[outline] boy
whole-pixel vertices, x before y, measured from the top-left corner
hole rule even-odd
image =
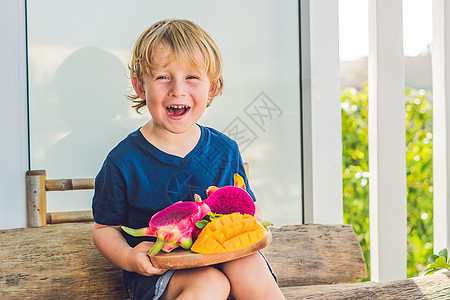
[[[226,299],[231,296],[237,299],[284,299],[277,285],[269,265],[259,252],[240,259],[213,266],[181,270],[163,270],[154,268],[147,255],[155,240],[131,237],[119,231],[121,225],[136,228],[145,227],[153,214],[180,200],[192,201],[195,192],[206,199],[205,188],[211,185],[223,186],[232,184],[233,174],[238,173],[244,177],[248,192],[255,198],[250,190],[237,144],[227,137],[214,129],[201,126],[196,123],[215,97],[221,93],[223,84],[220,52],[210,36],[194,23],[184,20],[164,20],[154,24],[141,35],[136,43],[130,67],[130,73],[135,95],[128,97],[134,101],[134,107],[138,112],[146,106],[151,114],[151,120],[126,138],[109,153],[96,179],[93,203],[94,223],[93,238],[96,246],[105,257],[124,270],[123,274],[124,284],[132,299]]]

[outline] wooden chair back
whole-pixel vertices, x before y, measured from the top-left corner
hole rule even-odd
[[[94,178],[62,179],[55,179],[51,180],[47,179],[45,170],[31,170],[26,172],[26,187],[27,209],[27,227],[35,227],[46,226],[47,224],[51,224],[71,222],[81,222],[92,221],[93,219],[91,210],[66,212],[47,212],[47,191],[64,191],[79,190],[94,189]]]
[[[65,191],[93,189],[95,188],[95,178],[57,179],[47,179],[46,172],[45,170],[31,170],[26,172],[27,223],[27,227],[35,227],[46,226],[47,224],[51,224],[75,222],[86,222],[93,221],[92,210],[63,212],[47,212],[47,191]],[[247,176],[249,175],[249,167],[248,163],[244,163],[244,165]]]

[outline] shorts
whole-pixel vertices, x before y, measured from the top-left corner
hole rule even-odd
[[[132,300],[158,300],[162,295],[167,287],[170,280],[176,270],[169,270],[161,275],[148,276],[144,276],[136,273],[131,272],[123,271],[123,284],[126,291]],[[277,278],[272,268],[263,253],[259,251],[259,252],[263,257],[267,264],[269,269],[275,280],[277,283]]]
[[[124,287],[131,299],[148,300],[155,300],[159,299],[164,292],[167,287],[170,280],[172,276],[176,270],[167,270],[163,275],[145,276],[131,272],[123,271],[123,281]]]

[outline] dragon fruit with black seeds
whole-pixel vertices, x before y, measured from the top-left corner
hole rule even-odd
[[[185,249],[190,249],[191,245],[198,234],[198,229],[195,225],[196,222],[202,220],[206,213],[210,212],[210,207],[203,202],[184,202],[180,201],[153,215],[149,222],[149,227],[138,229],[134,229],[122,226],[122,229],[129,234],[133,236],[155,236],[157,239],[149,254],[151,256],[157,254],[161,249],[167,253],[180,246]]]
[[[211,186],[206,190],[208,197],[204,202],[208,205],[213,213],[222,214],[231,214],[237,212],[244,214],[255,215],[255,205],[253,199],[250,195],[246,190],[244,179],[238,174],[234,174],[234,186],[226,186],[219,188],[215,186]]]

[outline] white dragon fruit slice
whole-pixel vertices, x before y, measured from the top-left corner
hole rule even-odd
[[[193,235],[196,236],[198,234],[195,225],[196,222],[202,220],[206,213],[210,212],[210,208],[203,202],[184,202],[180,201],[153,215],[149,223],[149,227],[138,229],[134,229],[122,226],[122,229],[129,234],[135,236],[156,236],[157,240],[148,254],[152,256],[158,253],[161,249],[166,252],[169,252],[179,246],[183,247],[185,249],[190,249],[193,242]]]

